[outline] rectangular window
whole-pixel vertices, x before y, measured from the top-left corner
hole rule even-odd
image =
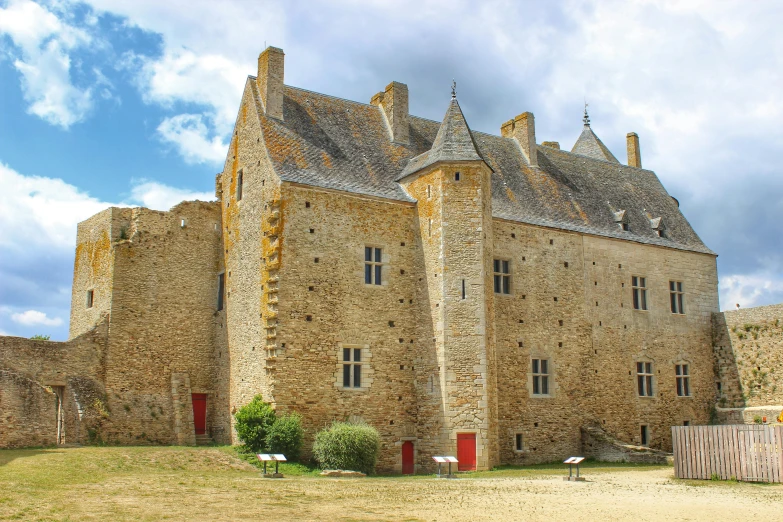
[[[683,426],[690,426],[690,421],[688,420],[684,420],[683,422]]]
[[[464,279],[462,279],[462,291],[461,295],[463,300],[466,299],[466,283]]]
[[[549,382],[548,359],[532,359],[533,392],[533,395],[549,395]]]
[[[641,397],[653,397],[653,390],[652,381],[653,379],[652,362],[636,362],[637,372],[638,394]]]
[[[382,249],[374,247],[365,247],[365,284],[372,285],[382,285]]]
[[[683,283],[678,281],[670,281],[670,296],[671,312],[675,314],[684,314],[683,297],[684,294],[683,289]]]
[[[640,429],[641,441],[641,445],[646,447],[649,443],[649,429],[647,425],[641,425]]]
[[[689,377],[689,364],[677,364],[675,367],[675,371],[677,395],[681,397],[686,397],[690,396]]]
[[[237,177],[236,193],[236,197],[237,201],[241,200],[242,199],[243,187],[243,170],[239,170]]]
[[[86,302],[86,308],[92,308],[93,306],[94,294],[94,290],[89,290],[87,291]]]
[[[226,274],[222,273],[218,275],[218,287],[217,306],[217,310],[219,311],[223,310],[224,306],[225,278],[225,275]]]
[[[507,260],[495,259],[493,264],[494,280],[494,292],[500,294],[510,294],[511,283],[510,266],[510,261]]]
[[[343,348],[343,388],[361,388],[361,348]]]
[[[523,451],[523,434],[519,433],[518,433],[516,434],[515,435],[515,450],[518,451]]]
[[[648,310],[647,296],[646,277],[632,276],[633,305],[635,310]]]

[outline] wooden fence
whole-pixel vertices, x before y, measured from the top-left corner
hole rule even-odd
[[[724,425],[720,426],[672,426],[673,450],[675,473],[678,478],[699,479],[709,479],[717,477],[723,480],[734,479],[744,481],[771,482],[783,482],[783,426],[755,425]]]

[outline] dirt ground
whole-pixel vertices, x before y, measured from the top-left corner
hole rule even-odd
[[[321,478],[305,475],[276,480],[262,478],[257,469],[237,459],[229,448],[81,448],[76,449],[0,451],[0,519],[31,520],[338,520],[620,520],[783,520],[783,486],[718,482],[686,482],[675,479],[671,468],[659,467],[625,468],[598,467],[586,470],[587,483],[563,482],[560,469],[508,470],[470,475],[454,480],[425,477],[378,477],[358,479]]]

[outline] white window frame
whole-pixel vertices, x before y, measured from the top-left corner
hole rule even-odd
[[[670,299],[670,307],[672,314],[681,315],[685,315],[684,304],[684,297],[683,282],[671,280],[669,283]]]
[[[384,286],[384,250],[383,246],[377,245],[372,245],[366,244],[363,250],[363,270],[362,275],[364,283],[366,287],[380,287]],[[369,253],[369,261],[367,258]],[[368,283],[368,275],[370,276]]]
[[[524,434],[521,432],[514,432],[513,444],[514,452],[517,453],[522,453],[526,452],[524,444],[525,440]]]
[[[513,292],[512,263],[511,259],[501,258],[493,258],[493,290],[496,295],[512,295]]]
[[[645,276],[634,275],[632,278],[632,301],[633,309],[639,311],[649,311],[649,294],[647,285],[647,277]]]
[[[635,361],[635,368],[637,396],[641,398],[651,398],[655,396],[654,369],[654,365],[653,361],[641,360]]]
[[[690,382],[690,363],[686,361],[682,361],[675,364],[675,388],[677,396],[683,398],[692,397],[692,392]]]

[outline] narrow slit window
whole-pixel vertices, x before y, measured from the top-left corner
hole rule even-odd
[[[382,249],[375,247],[365,247],[365,284],[370,285],[382,285]]]
[[[636,276],[632,276],[632,285],[633,305],[635,310],[648,310],[647,290],[646,283],[646,277]]]
[[[362,357],[362,348],[343,348],[343,388],[360,388],[362,383]]]
[[[649,443],[649,427],[646,425],[641,425],[640,430],[641,445],[646,447]]]
[[[461,297],[463,300],[466,299],[466,281],[463,279],[462,278],[461,285]]]
[[[533,395],[549,395],[549,363],[548,359],[532,359],[533,392]]]
[[[641,397],[653,397],[653,377],[652,362],[636,362],[637,372],[637,381],[638,395]]]
[[[684,298],[683,283],[679,281],[670,281],[670,298],[671,312],[674,314],[684,314]]]
[[[86,308],[91,308],[93,307],[94,299],[94,289],[93,291],[92,289],[87,291],[86,298]]]
[[[494,292],[498,294],[505,294],[507,295],[511,293],[511,284],[510,263],[508,260],[494,259],[493,266]]]
[[[242,198],[243,190],[243,170],[239,170],[237,177],[236,194],[236,198],[239,202]]]
[[[218,285],[217,306],[217,310],[219,311],[223,310],[224,306],[225,281],[225,275],[226,274],[222,273],[218,275]]]
[[[515,435],[515,450],[518,451],[523,451],[523,434],[519,433],[518,433],[516,434]]]
[[[456,172],[455,175],[455,181],[460,181],[460,172]]]
[[[689,364],[677,364],[675,367],[675,371],[677,395],[680,397],[688,397],[692,394],[690,393],[689,374]]]

